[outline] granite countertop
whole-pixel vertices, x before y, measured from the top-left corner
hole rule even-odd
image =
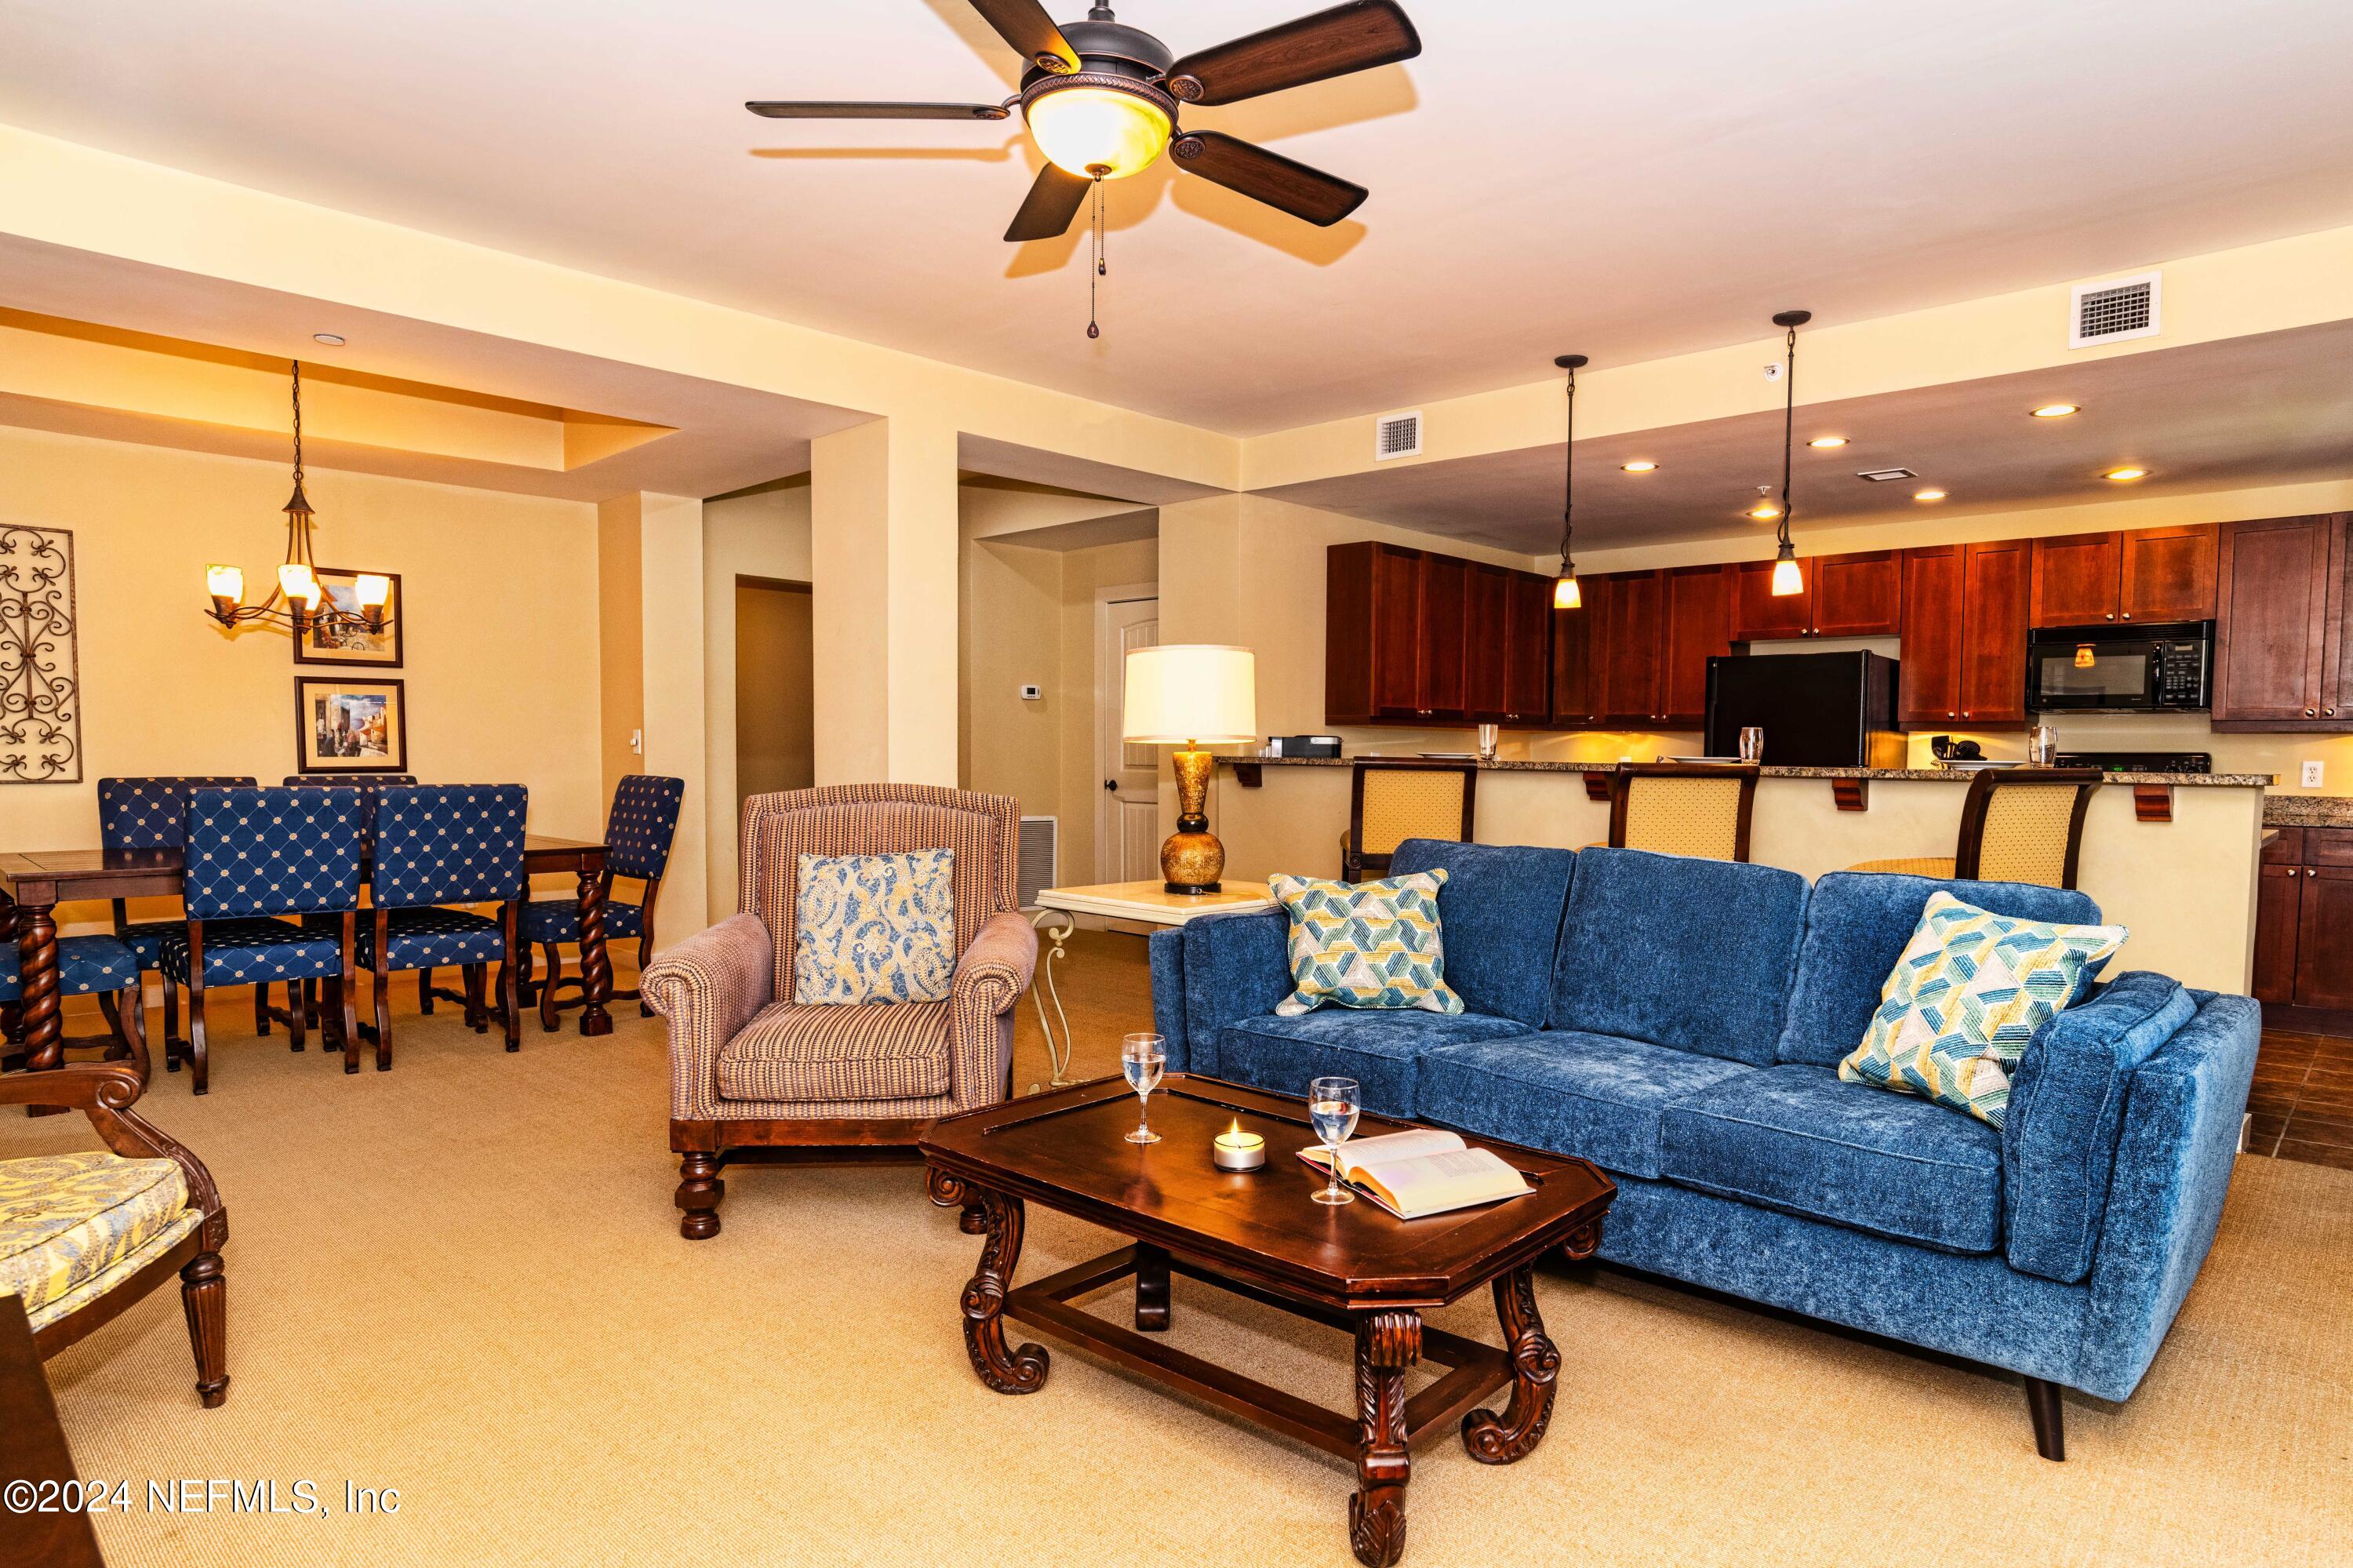
[[[2275,794],[2266,797],[2263,821],[2268,827],[2353,827],[2353,797],[2323,795]]]
[[[1762,779],[1852,779],[1966,784],[1975,769],[1767,767],[1761,769]],[[2108,775],[2108,782],[2177,786],[2265,789],[2276,783],[2275,774],[2201,774],[2118,772]],[[1348,768],[1360,760],[1395,761],[1452,760],[1400,754],[1366,754],[1355,758],[1289,758],[1219,757],[1220,765]],[[1545,761],[1501,759],[1475,764],[1482,771],[1512,771],[1575,774],[1615,771],[1615,762]],[[2283,800],[2333,803],[2342,814],[2338,818],[2299,819],[2285,825],[2353,825],[2353,797],[2274,797],[2268,802],[2266,814]]]

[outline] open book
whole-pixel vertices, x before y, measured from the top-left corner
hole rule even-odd
[[[1458,1134],[1440,1129],[1419,1128],[1347,1141],[1340,1151],[1341,1179],[1399,1217],[1412,1220],[1534,1192],[1520,1172],[1490,1150],[1467,1147]],[[1318,1145],[1301,1150],[1300,1158],[1319,1171],[1329,1171],[1329,1152]]]

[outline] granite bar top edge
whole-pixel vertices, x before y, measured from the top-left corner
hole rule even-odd
[[[2322,795],[2276,794],[2266,797],[2263,821],[2266,827],[2353,827],[2353,797]]]
[[[1760,771],[1762,779],[1854,779],[1905,782],[1966,783],[1975,773],[1969,769],[1767,767]],[[2107,782],[2194,787],[2268,789],[2278,781],[2275,774],[2208,774],[2117,772],[2107,775]],[[1350,768],[1358,761],[1407,762],[1419,761],[1443,762],[1455,760],[1399,754],[1342,758],[1259,758],[1223,755],[1217,759],[1222,765],[1340,768]],[[1473,764],[1482,771],[1509,771],[1575,774],[1615,771],[1617,763],[1502,759]],[[2353,797],[2330,797],[2344,803],[2347,823],[2353,826]]]

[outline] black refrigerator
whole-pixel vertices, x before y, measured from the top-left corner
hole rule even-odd
[[[1774,767],[1904,767],[1906,747],[1895,717],[1900,662],[1866,651],[1837,652],[1715,656],[1708,661],[1704,750],[1711,757],[1736,757],[1741,728],[1753,726],[1764,730],[1763,764]]]

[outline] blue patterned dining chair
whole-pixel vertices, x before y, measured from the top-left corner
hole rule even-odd
[[[349,790],[280,788],[195,789],[188,800],[184,892],[188,921],[164,941],[161,968],[166,984],[186,986],[190,1003],[189,1039],[165,1038],[166,1070],[176,1071],[184,1054],[192,1065],[192,1088],[198,1096],[208,1092],[208,1046],[205,1004],[209,988],[326,979],[329,1030],[347,1043],[355,1033],[353,1012],[356,914],[362,858],[359,797]],[[299,1050],[306,1010],[295,1006],[286,1016]],[[334,918],[315,925],[290,923],[287,916]]]
[[[623,778],[613,799],[606,836],[607,853],[602,878],[607,940],[638,938],[637,965],[641,975],[653,952],[655,906],[681,812],[684,783],[677,778],[635,775]],[[532,901],[523,911],[523,991],[527,999],[535,982],[542,1028],[550,1033],[559,1028],[559,1011],[585,1003],[585,980],[563,977],[560,945],[580,939],[579,911],[575,897]],[[640,880],[644,885],[639,903],[612,902],[609,894],[616,876]],[[544,954],[546,978],[533,982],[531,947],[536,943]],[[640,1000],[638,990],[613,991],[622,1000]],[[558,990],[578,991],[579,995],[558,1001]],[[651,1016],[641,1000],[640,1013]]]
[[[419,781],[412,775],[394,773],[322,773],[290,775],[281,779],[285,788],[339,788],[355,790],[361,802],[361,834],[364,853],[373,844],[380,792],[383,788],[417,785]],[[301,1001],[307,1020],[315,1026],[318,1020],[316,980],[302,982]],[[432,1012],[431,975],[428,969],[420,975],[420,1003],[422,1012]],[[257,1000],[257,1027],[264,1033],[269,1012],[266,1001]]]
[[[199,788],[252,788],[257,782],[253,777],[152,776],[100,779],[98,789],[101,847],[111,850],[179,848],[184,846],[185,810],[189,792]],[[133,949],[142,972],[159,970],[164,939],[183,927],[184,919],[130,922],[125,899],[112,900],[114,936]],[[176,989],[166,984],[163,989],[167,1038],[178,1035]],[[257,1022],[266,1033],[266,996],[257,989]]]
[[[483,995],[485,967],[499,962],[499,991],[508,1051],[520,1049],[520,966],[517,959],[519,910],[528,884],[522,864],[528,790],[521,785],[450,785],[386,788],[379,800],[371,884],[372,914],[359,934],[359,962],[373,974],[375,1065],[382,1072],[391,1067],[390,973],[456,965],[465,978],[467,1022],[480,1033],[487,1029]],[[471,910],[443,906],[498,903],[496,920]],[[358,1040],[346,1041],[346,1071],[357,1071]]]
[[[142,1003],[142,978],[138,959],[128,945],[112,937],[90,936],[58,939],[58,999],[80,995],[97,996],[112,1033],[104,1042],[108,1059],[132,1059],[143,1078],[149,1066]],[[0,903],[0,1070],[24,1066],[24,1002],[13,906]],[[68,1045],[96,1045],[98,1039],[68,1040]]]

